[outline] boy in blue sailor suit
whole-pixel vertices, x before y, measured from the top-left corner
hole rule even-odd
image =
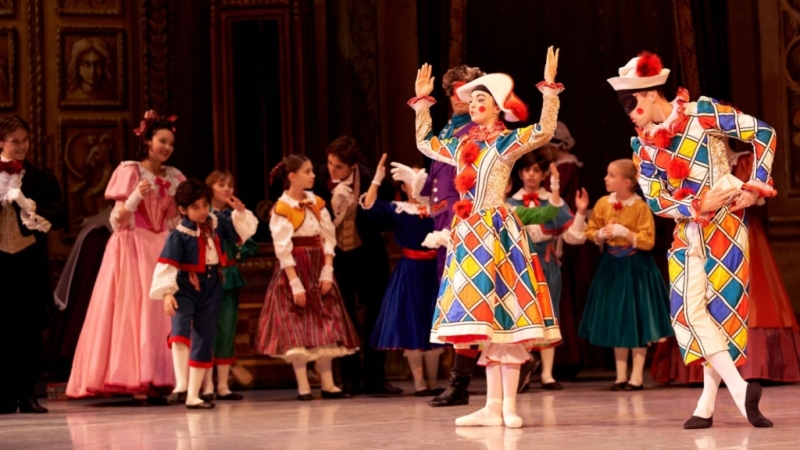
[[[176,404],[184,401],[188,409],[210,409],[215,405],[204,401],[198,396],[206,370],[213,366],[213,348],[223,294],[220,268],[225,264],[225,254],[221,249],[221,240],[244,241],[254,234],[258,223],[252,212],[246,210],[242,202],[232,196],[227,200],[234,211],[229,216],[222,213],[210,213],[209,201],[212,196],[206,184],[196,179],[189,179],[178,186],[174,200],[182,217],[181,223],[170,234],[156,266],[150,293],[152,299],[163,300],[165,313],[172,318],[172,330],[169,341],[172,351],[176,382],[176,386],[169,398],[170,404]]]

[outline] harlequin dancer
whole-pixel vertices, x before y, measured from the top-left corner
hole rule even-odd
[[[334,384],[331,359],[354,354],[358,349],[359,343],[357,333],[346,311],[343,299],[335,280],[333,262],[336,245],[335,227],[322,199],[307,191],[313,187],[315,176],[310,160],[303,155],[289,155],[271,173],[270,180],[282,179],[285,191],[275,204],[270,222],[270,228],[280,268],[274,272],[267,291],[259,322],[255,346],[259,353],[283,359],[292,364],[297,381],[299,402],[313,400],[307,374],[307,362],[317,360],[323,399],[350,398],[350,394],[340,389]]]
[[[0,373],[0,414],[27,413],[48,413],[47,409],[40,405],[35,395],[35,386],[39,380],[42,363],[43,332],[47,322],[46,309],[53,300],[47,267],[47,233],[52,229],[62,228],[67,220],[57,179],[51,172],[39,169],[26,160],[31,145],[30,141],[31,127],[17,114],[0,118],[0,268],[0,283],[3,287],[3,313],[0,319],[0,345],[6,361]]]
[[[258,251],[258,244],[251,238],[237,243],[225,239],[222,243],[222,248],[225,254],[226,263],[222,267],[223,298],[219,318],[214,349],[214,361],[217,371],[217,386],[216,396],[214,395],[213,370],[207,370],[201,397],[204,401],[209,402],[215,398],[219,400],[243,400],[243,395],[230,391],[229,384],[229,378],[232,364],[236,362],[235,353],[235,339],[238,322],[239,302],[239,291],[245,284],[243,277],[237,265],[245,258],[255,255]],[[211,191],[212,197],[211,202],[212,212],[222,214],[229,218],[234,212],[227,201],[233,197],[234,189],[234,181],[231,172],[218,170],[211,173],[206,179],[206,184]]]
[[[594,208],[585,233],[588,238],[604,248],[599,265],[592,281],[578,335],[594,345],[615,348],[616,382],[609,388],[614,391],[643,389],[643,371],[648,346],[673,335],[667,312],[667,289],[650,252],[655,242],[655,225],[652,213],[636,192],[636,168],[630,159],[613,161],[608,167],[604,182],[610,195],[600,198]],[[629,379],[627,367],[629,353],[632,353],[633,368]]]
[[[437,251],[422,246],[425,237],[434,230],[434,220],[430,218],[428,198],[424,197],[421,204],[418,193],[412,193],[413,186],[421,187],[427,176],[424,169],[416,170],[407,166],[395,164],[395,168],[402,169],[406,179],[398,173],[394,178],[401,182],[400,190],[405,200],[389,202],[378,200],[378,184],[372,184],[360,200],[360,206],[384,230],[392,230],[395,240],[402,249],[402,256],[393,271],[382,302],[382,307],[371,338],[373,347],[379,349],[403,349],[411,371],[415,386],[414,396],[425,397],[441,394],[445,390],[437,387],[438,368],[442,347],[430,344],[430,331],[439,283],[439,275],[436,270]],[[385,153],[375,171],[377,178],[385,176]]]
[[[633,159],[638,169],[640,185],[651,209],[658,215],[675,219],[677,224],[669,257],[671,288],[670,298],[672,323],[686,365],[705,363],[703,393],[691,418],[684,424],[684,428],[706,428],[711,426],[715,400],[720,381],[724,381],[742,415],[755,427],[769,427],[773,424],[760,413],[758,406],[762,390],[758,383],[744,381],[735,366],[744,364],[747,339],[748,294],[747,290],[749,271],[747,228],[744,219],[744,208],[753,204],[761,197],[775,196],[770,173],[776,145],[775,131],[763,122],[707,97],[689,103],[689,92],[680,87],[675,101],[667,101],[661,88],[670,74],[656,55],[644,52],[619,70],[619,76],[608,80],[617,93],[626,113],[635,124],[638,137],[632,138]],[[753,170],[747,183],[742,183],[730,173],[722,135],[752,143],[754,154]]]
[[[577,207],[577,214],[573,214],[569,207],[561,197],[559,187],[560,176],[555,164],[549,164],[543,154],[539,152],[525,154],[518,162],[516,176],[523,182],[523,187],[508,200],[509,204],[516,206],[535,207],[551,205],[558,209],[558,216],[543,224],[534,224],[525,226],[543,269],[551,297],[555,316],[560,321],[559,307],[561,295],[561,274],[560,259],[563,242],[572,245],[584,244],[586,238],[584,233],[586,212],[589,200],[584,188],[574,193]],[[540,348],[542,364],[541,387],[546,390],[562,390],[563,386],[552,376],[555,353],[555,347]],[[542,182],[547,178],[553,193],[542,187]]]
[[[738,367],[743,379],[764,379],[777,382],[800,382],[800,330],[790,300],[773,255],[765,231],[755,215],[748,215],[748,241],[750,253],[750,270],[748,334],[748,363]],[[653,359],[650,372],[654,380],[661,383],[681,382],[686,383],[703,382],[703,367],[697,365],[685,366],[677,343],[674,339],[659,345]],[[743,182],[749,181],[753,168],[753,151],[734,152],[727,144],[726,149],[733,174]],[[762,205],[766,202],[760,197],[756,205]]]
[[[223,297],[221,267],[226,265],[226,257],[221,245],[223,241],[237,242],[246,240],[255,233],[258,222],[252,212],[247,211],[241,201],[231,195],[226,202],[235,210],[229,215],[221,212],[211,213],[209,204],[210,190],[202,181],[189,179],[178,186],[174,200],[182,217],[181,223],[170,233],[155,268],[150,294],[153,300],[163,300],[164,313],[171,318],[172,329],[168,342],[172,352],[176,386],[169,399],[170,403],[185,402],[188,409],[209,409],[215,406],[199,397],[206,370],[213,368],[213,350]]]
[[[436,102],[429,95],[433,88],[430,66],[426,64],[419,70],[415,85],[416,97],[408,102],[416,111],[416,145],[426,156],[459,167],[455,185],[463,198],[454,206],[458,218],[452,231],[452,250],[448,251],[447,267],[440,289],[431,337],[432,341],[462,345],[486,343],[479,363],[487,366],[487,403],[485,408],[456,420],[456,426],[494,426],[521,427],[522,419],[516,412],[515,398],[518,387],[520,365],[530,359],[525,345],[548,343],[561,340],[548,293],[539,296],[540,282],[545,286],[542,271],[534,272],[529,241],[516,215],[510,214],[505,204],[505,188],[514,162],[523,155],[543,145],[551,139],[555,127],[559,102],[558,95],[563,87],[554,83],[557,58],[551,47],[548,51],[544,82],[539,85],[545,96],[540,124],[514,130],[506,130],[498,115],[503,112],[508,121],[527,120],[527,109],[513,93],[513,80],[506,74],[492,74],[481,77],[456,89],[459,98],[470,103],[470,116],[479,126],[472,129],[468,137],[441,141],[436,137],[428,138],[431,126],[429,107]]]
[[[142,139],[144,161],[125,161],[115,170],[106,189],[105,197],[116,202],[110,218],[114,232],[108,242],[78,343],[66,393],[69,397],[84,397],[107,393],[132,393],[139,403],[157,402],[162,389],[171,389],[175,384],[171,353],[163,342],[170,332],[170,323],[159,304],[151,301],[149,294],[154,268],[170,230],[180,219],[174,201],[175,190],[184,177],[178,169],[164,165],[174,151],[175,117],[162,118],[154,110],[146,111],[139,128],[133,132]]]
[[[437,260],[436,277],[440,278],[444,271],[446,255],[446,243],[449,239],[450,228],[454,217],[453,206],[460,198],[454,184],[456,173],[455,167],[433,159],[430,169],[430,175],[426,179],[419,195],[428,197],[430,202],[430,214],[434,221],[434,232],[428,240],[439,238]],[[449,98],[452,111],[452,118],[437,136],[442,140],[466,136],[475,125],[469,114],[469,105],[458,97],[455,92],[457,88],[485,74],[479,68],[460,65],[448,70],[442,77],[442,88]],[[467,404],[469,397],[468,389],[478,358],[477,350],[469,349],[458,349],[456,351],[448,388],[429,402],[430,406],[451,406]],[[392,163],[394,175],[397,169],[396,163]]]

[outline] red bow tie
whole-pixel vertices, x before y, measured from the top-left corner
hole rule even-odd
[[[159,177],[156,177],[155,181],[155,185],[159,187],[159,192],[160,196],[165,197],[167,196],[167,189],[169,189],[171,185],[172,184],[168,181]]]
[[[295,208],[299,210],[310,207],[314,204],[312,200],[308,199],[303,199],[305,200],[298,201],[298,203],[296,207]]]
[[[523,204],[525,207],[529,207],[532,202],[535,206],[539,206],[540,202],[538,193],[536,192],[532,192],[534,193],[527,193],[523,195]]]
[[[0,161],[0,171],[4,171],[10,174],[16,174],[21,172],[23,168],[22,163],[16,160],[11,161],[7,162]]]
[[[200,236],[203,238],[212,237],[213,239],[213,230],[209,221],[205,221],[207,222],[197,224],[198,231],[200,232]]]

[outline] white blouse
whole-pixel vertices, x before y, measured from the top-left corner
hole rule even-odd
[[[321,221],[310,210],[306,211],[304,221],[297,230],[287,218],[272,212],[270,222],[270,229],[273,240],[274,251],[282,269],[295,266],[296,264],[292,255],[293,246],[292,237],[308,237],[321,236],[324,254],[335,256],[336,238],[335,229],[329,213],[326,208],[321,208],[320,213]],[[299,202],[285,193],[278,199],[294,208],[299,206]],[[317,198],[313,193],[306,191],[305,196],[312,204],[316,204]]]

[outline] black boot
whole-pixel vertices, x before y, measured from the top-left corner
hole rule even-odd
[[[450,376],[450,383],[447,389],[442,393],[430,401],[429,405],[435,407],[465,405],[469,403],[469,395],[468,388],[471,381],[473,371],[477,363],[478,359],[456,353],[453,367]]]

